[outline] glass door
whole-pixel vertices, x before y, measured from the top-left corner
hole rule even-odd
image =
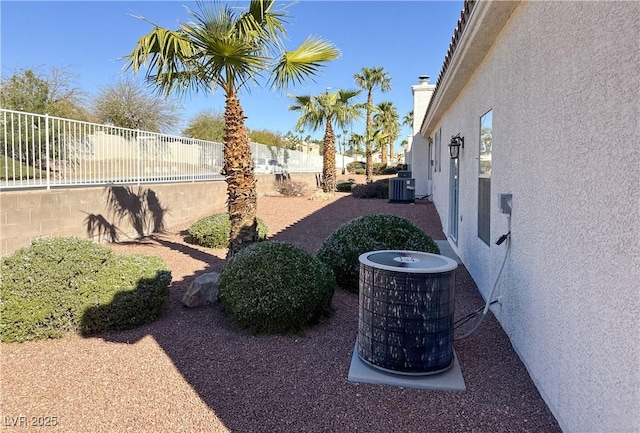
[[[459,159],[455,159],[450,159],[450,172],[449,205],[449,232],[448,234],[457,246],[458,235],[459,207]]]

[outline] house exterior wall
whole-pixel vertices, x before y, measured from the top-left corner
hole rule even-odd
[[[432,191],[432,187],[431,183],[428,179],[428,174],[430,159],[428,143],[419,131],[420,122],[426,111],[428,105],[436,85],[429,84],[428,78],[421,77],[418,85],[412,86],[412,93],[414,97],[414,108],[413,106],[414,118],[412,127],[411,148],[411,157],[408,163],[410,164],[412,175],[415,179],[415,197],[431,196]]]
[[[493,298],[502,297],[502,302],[492,308],[539,390],[565,432],[640,432],[640,35],[640,2],[523,2],[512,11],[475,70],[465,81],[441,115],[428,117],[422,133],[431,138],[441,128],[443,147],[455,133],[466,137],[460,160],[459,237],[455,249],[486,298],[492,289],[509,244],[494,245],[499,236],[511,231],[508,255]],[[491,243],[487,245],[478,238],[479,118],[488,110],[493,109],[493,143],[491,187]],[[433,197],[446,233],[449,229],[449,163],[443,160],[442,171],[434,174]],[[499,210],[498,193],[513,194],[511,218]],[[497,5],[480,1],[474,14],[484,11],[486,17],[496,16],[489,9]],[[469,53],[482,51],[483,40],[467,41]],[[472,16],[467,29],[467,37],[483,24]],[[430,107],[429,112],[438,112],[439,107]]]

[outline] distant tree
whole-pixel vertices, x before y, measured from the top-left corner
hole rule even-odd
[[[373,172],[372,147],[373,142],[372,119],[372,114],[374,110],[373,99],[373,90],[378,87],[383,92],[391,90],[391,78],[384,70],[384,68],[380,67],[371,68],[363,67],[360,73],[354,75],[355,82],[363,89],[367,91],[366,116],[365,148],[366,158],[366,182],[370,184],[373,180],[372,176]]]
[[[301,131],[308,127],[315,131],[324,125],[325,130],[323,144],[323,192],[335,192],[336,186],[335,136],[333,127],[345,128],[361,116],[362,105],[353,103],[352,99],[360,94],[360,90],[340,90],[333,93],[326,92],[316,96],[305,95],[301,96],[291,96],[296,101],[288,109],[302,113],[296,124],[296,130]]]
[[[197,114],[192,118],[190,120],[187,127],[182,131],[182,135],[193,138],[222,143],[224,138],[224,131],[225,125],[224,114],[220,112],[210,111],[204,111]]]
[[[276,132],[266,129],[262,129],[258,130],[249,130],[249,137],[252,142],[261,144],[269,146],[281,147],[285,147],[286,142],[280,133]]]
[[[364,154],[362,148],[363,143],[364,145],[365,139],[364,135],[356,133],[352,133],[350,139],[350,145],[352,148],[352,152],[353,154],[362,155]]]
[[[258,241],[256,213],[257,203],[256,181],[244,113],[238,95],[246,86],[257,84],[261,77],[270,76],[270,87],[284,91],[289,85],[304,82],[307,78],[315,76],[326,62],[339,58],[339,51],[333,44],[316,37],[308,37],[294,51],[286,51],[283,41],[286,37],[287,9],[275,9],[275,0],[252,0],[247,8],[239,8],[219,2],[198,2],[200,13],[189,9],[190,22],[181,22],[178,30],[171,30],[154,25],[154,29],[139,39],[133,51],[127,57],[127,66],[137,72],[148,64],[146,78],[167,94],[176,91],[186,92],[200,90],[206,92],[221,88],[225,95],[224,171],[227,184],[227,207],[231,224],[229,248],[227,254],[229,259],[242,249]]]
[[[381,156],[381,163],[386,167],[387,161],[385,154],[389,135],[381,128],[374,126],[371,133],[372,152],[379,152]]]
[[[224,138],[224,134],[225,122],[223,113],[215,112],[201,112],[191,119],[188,126],[183,131],[183,135],[190,137],[211,141],[222,142]],[[248,130],[248,137],[252,142],[270,146],[288,148],[288,141],[280,133],[265,129]]]
[[[77,120],[92,120],[85,106],[86,93],[74,84],[74,74],[62,68],[52,67],[46,72],[31,69],[15,70],[11,77],[0,82],[0,104],[2,108],[37,114],[43,114]]]
[[[399,117],[396,109],[392,102],[388,101],[383,101],[376,106],[376,112],[373,118],[374,126],[382,131],[386,135],[386,140],[382,142],[381,147],[382,165],[387,166],[387,149],[389,149],[389,157],[393,159],[393,144],[398,137],[400,132],[400,128]]]
[[[7,109],[42,115],[47,115],[77,120],[92,120],[84,106],[84,92],[73,84],[73,74],[63,69],[52,67],[47,72],[41,72],[29,69],[15,71],[11,77],[0,82],[0,107]],[[74,126],[66,123],[57,124],[57,129],[47,129],[41,120],[10,116],[6,120],[6,129],[13,137],[0,137],[0,143],[12,143],[9,156],[30,165],[34,165],[42,169],[46,163],[46,141],[50,142],[48,158],[55,157],[61,152],[74,155],[69,146],[77,146],[79,141],[73,139],[78,130]],[[24,140],[24,134],[28,132],[33,137],[38,136],[38,140]],[[67,156],[66,161],[72,161]]]
[[[286,148],[292,150],[301,151],[304,141],[302,137],[298,135],[295,135],[292,131],[288,131],[283,138]]]
[[[405,114],[405,115],[403,119],[403,125],[405,125],[411,127],[412,127],[414,118],[414,111],[412,110]]]
[[[46,114],[47,107],[49,102],[49,86],[45,79],[38,76],[31,70],[25,70],[13,74],[8,80],[3,80],[0,89],[0,104],[2,108],[40,114]]]
[[[76,75],[63,68],[51,67],[45,76],[49,86],[49,102],[48,112],[50,115],[60,117],[83,121],[93,121],[97,120],[91,115],[87,107],[88,95],[86,91],[75,85]]]
[[[151,89],[132,79],[124,79],[112,85],[103,87],[94,100],[94,113],[99,123],[109,123],[121,128],[137,129],[154,132],[168,132],[178,124],[179,120],[177,113],[179,107],[177,103],[167,98],[154,93]]]

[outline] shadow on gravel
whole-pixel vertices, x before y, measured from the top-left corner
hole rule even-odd
[[[172,292],[169,310],[165,316],[151,324],[135,330],[101,335],[110,342],[133,343],[150,334],[163,349],[183,377],[224,424],[233,432],[505,432],[523,431],[552,433],[560,430],[497,321],[491,315],[472,338],[456,342],[455,347],[467,387],[464,393],[440,392],[353,383],[346,380],[357,333],[358,295],[338,290],[333,299],[334,314],[316,326],[297,336],[253,336],[238,328],[217,304],[188,309],[180,304],[180,297],[194,276],[188,276]],[[292,242],[314,253],[325,238],[342,223],[364,214],[387,213],[407,217],[435,239],[445,239],[435,207],[426,201],[416,204],[392,204],[376,199],[355,199],[345,195],[271,237],[276,240]],[[461,317],[483,305],[475,284],[462,265],[457,272],[456,317]],[[190,246],[158,239],[163,246],[203,260],[213,260],[203,273],[221,269],[222,261]],[[328,229],[326,221],[333,222]]]
[[[272,235],[271,239],[289,242],[299,245],[314,254],[323,241],[336,229],[341,225],[359,216],[374,214],[392,214],[409,219],[417,226],[434,239],[446,239],[434,205],[429,202],[421,202],[414,204],[406,204],[390,203],[386,200],[380,199],[360,199],[354,198],[350,195],[345,195],[344,197],[320,209],[306,218],[291,225],[281,232]],[[332,227],[328,231],[327,227]]]

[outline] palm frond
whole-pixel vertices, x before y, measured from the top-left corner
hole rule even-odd
[[[327,62],[335,59],[340,56],[340,51],[331,43],[322,39],[312,37],[308,37],[296,50],[284,52],[272,71],[272,80],[271,85],[279,89],[284,89],[289,85],[303,82],[307,78],[314,78],[318,73],[320,68]]]
[[[353,98],[361,94],[362,90],[360,89],[344,89],[346,90],[341,89],[339,92],[339,97],[343,102],[347,102]]]
[[[146,79],[154,82],[165,93],[170,93],[176,86],[173,80],[188,71],[196,69],[194,58],[195,51],[192,43],[188,36],[181,30],[174,31],[159,27],[155,27],[151,32],[141,37],[133,50],[125,59],[124,70],[132,69],[136,74],[144,65],[147,69]]]

